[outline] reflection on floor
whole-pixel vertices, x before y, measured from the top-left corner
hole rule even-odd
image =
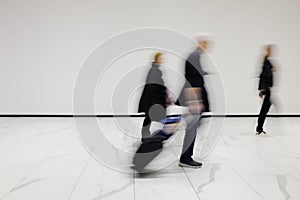
[[[265,130],[268,131],[268,136],[256,136],[254,131],[256,118],[226,118],[222,124],[222,136],[213,132],[217,130],[210,119],[203,119],[197,140],[194,158],[202,161],[204,165],[201,169],[193,169],[179,168],[177,164],[184,132],[184,122],[178,133],[166,143],[164,151],[149,165],[149,169],[160,169],[154,172],[143,175],[139,175],[130,170],[131,159],[130,157],[138,146],[140,127],[143,118],[105,118],[97,119],[98,124],[107,140],[115,150],[107,150],[103,144],[97,147],[97,154],[90,155],[84,146],[90,147],[87,140],[88,133],[79,133],[78,124],[73,118],[0,118],[0,157],[1,161],[0,170],[0,199],[9,200],[19,200],[23,199],[38,200],[90,200],[107,199],[111,200],[128,199],[154,200],[165,199],[242,200],[258,200],[262,199],[271,200],[300,200],[300,118],[267,118]],[[125,158],[121,152],[127,152]],[[105,155],[102,161],[99,155]]]

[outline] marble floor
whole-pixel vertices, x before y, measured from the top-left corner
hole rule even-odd
[[[85,118],[86,125],[89,126],[89,120],[96,120],[101,128],[106,139],[115,147],[111,150],[103,144],[94,149],[106,156],[103,163],[93,151],[89,151],[89,145],[85,143],[84,135],[78,134],[77,121],[72,118],[0,118],[0,199],[7,200],[97,200],[101,199],[116,200],[122,199],[151,200],[182,199],[221,200],[300,200],[300,118],[268,118],[264,129],[268,131],[268,136],[256,136],[254,131],[256,118],[226,118],[222,121],[220,130],[215,130],[211,119],[203,119],[197,140],[194,158],[203,162],[203,167],[199,169],[178,168],[178,156],[180,152],[184,131],[180,129],[174,138],[169,140],[164,151],[149,165],[149,169],[160,169],[142,176],[130,170],[131,159],[129,154],[134,152],[139,143],[139,128],[142,122],[142,118],[125,119],[101,118],[93,119]],[[215,131],[219,131],[222,134],[211,135]],[[123,155],[120,151],[128,153]]]

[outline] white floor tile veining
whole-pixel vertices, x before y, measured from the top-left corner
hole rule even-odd
[[[267,136],[255,136],[255,118],[226,118],[222,132],[217,144],[208,156],[204,158],[200,156],[201,148],[204,141],[209,135],[202,134],[209,127],[206,118],[199,130],[194,155],[194,159],[203,161],[203,167],[199,169],[178,168],[178,159],[181,147],[184,131],[180,130],[171,140],[163,151],[148,167],[159,170],[143,175],[136,174],[130,168],[131,158],[125,157],[119,151],[134,152],[139,144],[140,128],[143,118],[133,118],[129,124],[127,119],[101,118],[97,119],[107,139],[117,150],[113,152],[106,151],[96,146],[95,151],[105,154],[121,166],[118,169],[111,167],[97,159],[86,150],[77,132],[75,120],[71,118],[0,118],[0,157],[1,161],[0,170],[0,200],[21,200],[25,199],[36,200],[93,200],[106,199],[111,200],[128,199],[133,200],[158,199],[221,200],[300,200],[300,118],[294,118],[268,118],[266,124]]]

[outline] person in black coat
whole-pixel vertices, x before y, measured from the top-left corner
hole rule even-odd
[[[142,137],[142,141],[151,135],[150,130],[151,121],[160,121],[166,117],[166,103],[167,93],[166,88],[164,82],[162,78],[162,73],[159,68],[162,63],[162,53],[156,53],[154,57],[154,61],[151,68],[148,73],[145,86],[140,99],[138,110],[138,112],[145,112],[145,118],[143,124],[142,131],[141,129]]]
[[[273,45],[268,45],[267,44],[266,49],[265,57],[264,57],[262,70],[259,77],[259,88],[258,86],[259,93],[259,97],[264,98],[262,106],[259,114],[258,121],[256,129],[256,134],[259,135],[262,133],[266,134],[267,133],[263,130],[263,126],[268,112],[272,104],[270,99],[271,95],[271,89],[273,85],[273,73],[275,70],[270,60],[271,55],[272,57],[273,49]]]
[[[182,152],[180,158],[179,166],[184,167],[199,168],[203,164],[192,159],[194,147],[198,127],[200,126],[201,113],[209,110],[209,103],[205,87],[204,80],[203,76],[208,74],[203,71],[200,60],[201,56],[206,50],[208,47],[209,42],[207,37],[201,35],[196,38],[198,45],[196,50],[190,54],[186,60],[185,67],[185,77],[186,81],[184,86],[182,90],[176,103],[178,105],[187,106],[189,110],[189,115],[186,116],[187,126],[183,144]]]

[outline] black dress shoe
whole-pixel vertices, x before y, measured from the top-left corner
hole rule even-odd
[[[195,168],[200,168],[202,167],[202,163],[195,161],[192,159],[191,160],[185,161],[180,161],[179,164],[180,167],[184,167]]]
[[[261,135],[263,133],[265,136],[266,134],[266,132],[262,130],[263,131],[258,131],[257,130],[256,135]]]

